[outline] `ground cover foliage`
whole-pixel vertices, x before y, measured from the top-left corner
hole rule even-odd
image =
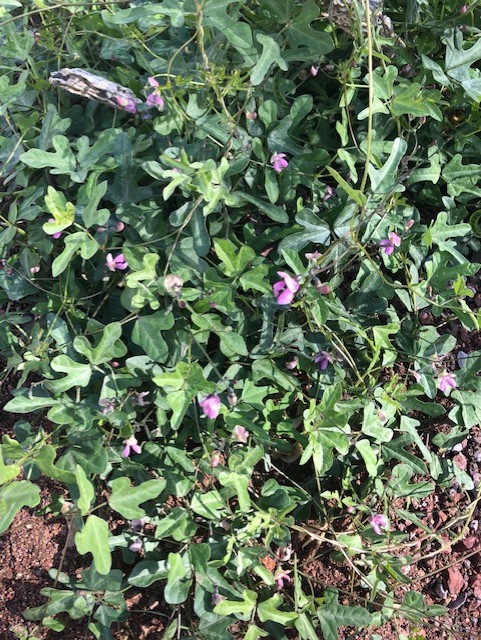
[[[472,502],[442,533],[454,540],[465,531],[477,500],[476,483],[448,455],[479,420],[481,354],[460,352],[447,324],[478,331],[476,260],[480,247],[480,19],[476,3],[421,1],[387,2],[381,15],[360,1],[347,6],[348,32],[332,9],[316,0],[178,0],[86,3],[1,0],[0,169],[1,173],[0,292],[2,304],[0,347],[8,371],[19,372],[19,386],[4,409],[17,414],[45,411],[51,426],[46,432],[19,418],[12,435],[3,435],[0,460],[0,530],[5,533],[19,508],[39,505],[38,478],[43,474],[65,485],[65,495],[53,495],[49,512],[68,515],[78,553],[86,555],[87,567],[80,578],[54,570],[43,591],[47,603],[25,615],[61,633],[69,617],[82,618],[96,638],[111,639],[111,624],[127,619],[125,598],[131,588],[157,586],[165,602],[166,638],[297,638],[336,640],[338,626],[374,627],[396,616],[420,621],[444,612],[412,588],[399,601],[396,586],[409,583],[406,571],[441,534],[425,524],[418,501],[435,491],[460,486]],[[308,521],[320,524],[314,536],[350,568],[361,599],[311,581],[290,545],[294,533],[309,535]],[[111,95],[112,106],[58,89],[49,82],[49,74],[65,68],[87,70],[132,90],[138,102]],[[395,525],[400,518],[419,527],[419,546]],[[447,432],[430,431],[432,419],[446,413]]]

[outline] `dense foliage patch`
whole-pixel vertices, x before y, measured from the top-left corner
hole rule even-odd
[[[165,637],[228,639],[286,638],[290,628],[302,639],[336,640],[338,626],[379,625],[396,615],[415,620],[443,613],[412,589],[398,602],[396,587],[408,583],[407,568],[423,556],[423,543],[439,539],[421,517],[420,500],[455,483],[476,500],[474,480],[448,455],[479,420],[481,353],[460,351],[452,327],[479,330],[476,257],[480,253],[480,22],[473,8],[454,2],[396,2],[367,10],[368,2],[325,5],[317,0],[179,0],[50,4],[0,0],[2,68],[0,99],[1,251],[0,292],[3,307],[0,346],[8,371],[20,372],[18,387],[5,409],[20,414],[46,410],[50,427],[44,432],[21,419],[1,443],[0,531],[6,531],[20,507],[38,505],[41,473],[65,485],[65,496],[52,496],[50,511],[69,515],[78,552],[93,560],[81,579],[54,571],[55,587],[42,589],[47,604],[25,614],[60,632],[66,623],[64,611],[74,618],[89,616],[88,626],[97,638],[111,638],[110,625],[127,617],[124,595],[157,582],[172,618]],[[328,546],[335,559],[348,565],[365,598],[341,605],[337,588],[315,583],[290,545],[300,532]],[[119,91],[70,92],[61,86],[67,70],[90,73],[120,86]],[[419,546],[394,525],[398,518],[420,527]],[[432,425],[443,414],[451,428],[437,434]],[[457,523],[469,521],[472,505]],[[453,540],[460,530],[444,527]],[[124,522],[112,532],[111,520]]]

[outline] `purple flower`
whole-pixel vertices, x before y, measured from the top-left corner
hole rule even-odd
[[[163,110],[165,102],[164,101],[160,94],[159,84],[157,80],[152,77],[148,77],[148,84],[154,89],[151,93],[147,95],[146,104],[151,107],[156,106]]]
[[[290,576],[291,570],[286,571],[279,567],[276,571],[274,575],[278,590],[284,589],[284,582],[288,583],[292,582],[292,578]]]
[[[319,67],[315,65],[312,65],[310,69],[310,72],[311,76],[315,77],[317,76],[319,71]]]
[[[102,408],[103,406],[102,413],[105,415],[107,415],[115,410],[115,399],[104,398],[100,398],[98,402],[98,403]]]
[[[399,247],[401,243],[401,238],[397,234],[393,232],[388,232],[388,238],[380,241],[379,245],[384,248],[385,255],[389,255],[393,253],[395,247]]]
[[[314,358],[314,362],[315,364],[319,364],[320,369],[323,370],[327,369],[328,365],[333,362],[333,358],[332,357],[328,352],[324,351],[320,351]]]
[[[222,459],[222,455],[220,451],[214,451],[211,456],[209,463],[211,468],[215,468],[221,463]]]
[[[220,407],[221,405],[220,398],[217,393],[212,393],[214,394],[210,394],[200,401],[199,402],[200,407],[204,410],[204,415],[212,419],[217,418],[220,412]]]
[[[132,403],[139,406],[145,406],[151,403],[144,399],[151,393],[147,391],[145,391],[134,394],[132,397]]]
[[[142,542],[141,538],[138,538],[128,547],[130,551],[136,553],[140,552],[143,546],[143,542]]]
[[[281,173],[285,169],[288,167],[288,162],[289,161],[285,160],[286,154],[284,153],[274,153],[271,158],[270,161],[274,169],[277,173]]]
[[[455,389],[457,385],[456,386],[456,381],[454,375],[444,370],[438,377],[437,381],[437,385],[438,389],[446,395],[448,395],[451,389]]]
[[[132,98],[128,98],[123,96],[115,96],[115,100],[118,106],[125,111],[134,114],[137,112],[137,106],[136,101]]]
[[[109,270],[113,272],[117,270],[123,270],[128,268],[128,263],[125,259],[123,253],[118,254],[114,259],[110,252],[106,257],[106,265]]]
[[[144,525],[146,521],[144,517],[140,519],[135,519],[131,520],[130,525],[132,530],[136,532],[141,532],[143,529]]]
[[[141,448],[136,438],[132,434],[128,439],[124,440],[123,444],[125,445],[122,453],[122,457],[129,457],[132,451],[138,454],[142,453],[141,452]]]
[[[233,438],[238,442],[243,443],[247,443],[247,441],[249,437],[249,432],[246,428],[241,425],[235,425],[235,426],[232,433]]]
[[[379,514],[375,514],[368,520],[374,531],[377,535],[380,535],[389,528],[389,522],[386,516]]]
[[[226,597],[219,594],[218,588],[214,586],[214,591],[212,595],[212,603],[214,606],[219,604],[225,600],[226,600]]]
[[[251,120],[255,120],[257,117],[258,113],[254,111],[252,112],[248,112],[246,113],[246,117]]]
[[[293,277],[286,273],[278,270],[277,274],[283,279],[277,282],[273,286],[273,290],[278,304],[284,305],[289,304],[293,301],[295,293],[299,290],[299,283],[298,278]]]
[[[295,355],[291,360],[286,362],[285,365],[287,369],[292,370],[296,369],[299,363],[299,361],[297,357]]]

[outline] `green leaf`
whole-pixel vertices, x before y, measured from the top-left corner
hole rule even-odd
[[[322,598],[323,602],[316,611],[319,618],[324,640],[338,640],[337,629],[341,626],[346,626],[358,628],[371,624],[372,615],[365,607],[357,606],[344,606],[339,604],[338,599],[338,590],[329,588],[324,593]]]
[[[161,334],[161,330],[170,330],[174,325],[175,319],[171,311],[160,311],[148,316],[141,316],[136,321],[132,333],[132,341],[143,349],[146,355],[156,362],[165,362],[169,352],[168,346]]]
[[[95,496],[95,490],[93,484],[88,479],[83,467],[77,464],[75,470],[75,476],[79,492],[79,497],[76,502],[82,516],[87,515],[94,500]]]
[[[271,621],[284,626],[290,626],[292,622],[298,618],[298,613],[291,611],[283,611],[278,608],[284,603],[282,596],[280,594],[276,594],[269,599],[259,603],[257,609],[257,614],[261,622]]]
[[[122,333],[122,325],[117,321],[103,327],[102,329],[102,324],[95,333],[101,330],[101,336],[97,345],[92,347],[86,336],[78,336],[74,339],[73,344],[75,350],[85,356],[91,364],[97,365],[105,363],[115,358],[121,358],[126,354],[127,350],[125,346],[119,339]]]
[[[413,83],[408,85],[397,88],[395,96],[391,104],[391,108],[393,115],[398,116],[408,114],[414,117],[430,116],[439,121],[443,121],[443,115],[441,110],[438,105],[441,99],[441,95],[440,91],[434,90],[433,91],[422,89],[421,85],[417,83]]]
[[[0,444],[0,485],[8,483],[20,474],[22,470],[22,466],[15,464],[11,464],[7,465],[5,464],[2,450],[2,446]]]
[[[166,560],[155,561],[151,560],[145,560],[137,563],[127,579],[128,583],[138,587],[145,588],[157,581],[167,578],[168,572],[168,566]]]
[[[100,574],[105,575],[109,573],[111,568],[111,558],[109,546],[109,529],[106,521],[94,515],[89,515],[81,531],[75,534],[75,541],[78,552],[83,556],[87,553],[91,553],[94,559],[96,569]]]
[[[259,33],[255,35],[257,40],[262,46],[262,53],[258,61],[252,70],[250,78],[252,86],[257,86],[263,82],[271,67],[275,63],[284,71],[288,70],[288,66],[281,54],[281,50],[277,42],[270,36]]]
[[[164,590],[164,595],[165,601],[169,604],[175,605],[185,602],[189,594],[190,588],[192,581],[192,573],[187,555],[182,556],[180,553],[169,553],[168,558],[168,569],[167,584]]]
[[[299,632],[301,640],[318,640],[318,636],[310,618],[306,613],[301,613],[295,621],[295,627]]]
[[[65,483],[75,483],[75,475],[70,471],[65,470],[60,467],[54,465],[53,461],[55,460],[57,454],[55,446],[50,445],[43,445],[37,452],[36,450],[33,456],[33,461],[43,473],[49,477]]]
[[[214,613],[224,616],[236,615],[241,616],[245,619],[248,619],[255,607],[257,599],[257,595],[254,591],[248,590],[244,590],[242,595],[243,600],[239,601],[229,600],[228,599],[221,602],[214,607]]]
[[[301,11],[296,18],[292,19],[288,22],[287,30],[289,42],[292,48],[295,49],[300,47],[307,48],[312,56],[328,54],[335,47],[329,33],[314,29],[311,25],[319,16],[320,10],[314,0],[309,0],[303,3]]]
[[[108,500],[110,507],[128,519],[141,518],[145,516],[145,511],[138,506],[146,501],[154,499],[160,495],[166,486],[166,481],[163,479],[156,479],[148,480],[137,486],[132,486],[130,478],[125,477],[121,477],[113,480],[109,483],[112,492]]]
[[[31,149],[20,155],[20,160],[30,167],[37,168],[50,168],[52,174],[58,175],[65,174],[70,174],[73,181],[80,182],[76,173],[76,164],[75,157],[70,147],[68,138],[62,135],[55,135],[52,141],[55,152],[48,152],[38,149]]]
[[[203,25],[215,27],[232,44],[234,48],[243,53],[253,46],[252,32],[250,26],[244,22],[241,22],[232,17],[227,13],[228,5],[232,4],[235,0],[207,0],[203,5]]]
[[[90,365],[83,364],[76,362],[66,355],[59,355],[52,359],[50,365],[53,370],[59,372],[67,374],[67,375],[57,380],[49,380],[45,381],[45,387],[55,395],[59,395],[75,386],[82,387],[86,387],[90,380],[92,373],[92,369]]]
[[[254,205],[263,213],[268,217],[273,220],[280,223],[286,223],[289,221],[289,217],[283,207],[269,203],[248,193],[240,192],[235,192],[233,195],[246,202],[248,202]]]
[[[338,172],[328,165],[326,168],[339,185],[347,194],[352,200],[360,206],[364,206],[367,199],[365,195],[359,190],[354,189]]]
[[[72,203],[67,201],[63,193],[57,191],[52,187],[48,185],[47,194],[45,197],[45,203],[49,211],[54,216],[54,222],[46,222],[42,227],[45,232],[50,235],[63,231],[73,223],[75,218],[75,207]]]
[[[393,458],[402,462],[404,462],[412,468],[415,473],[425,475],[427,471],[425,464],[418,458],[404,449],[405,446],[412,443],[412,437],[409,433],[404,435],[382,445],[382,457],[387,462]]]
[[[375,169],[373,165],[369,165],[368,173],[370,177],[372,192],[382,194],[404,191],[404,186],[399,183],[397,176],[398,167],[407,149],[407,142],[401,138],[396,138],[393,143],[391,152],[385,164],[379,169]]]
[[[329,226],[325,221],[320,219],[311,209],[304,208],[297,214],[295,219],[298,224],[302,226],[305,230],[301,232],[294,233],[285,237],[281,242],[279,246],[279,251],[299,251],[309,243],[322,244],[328,244],[329,239],[331,234]]]
[[[376,453],[373,449],[369,440],[365,439],[361,439],[356,442],[356,448],[360,453],[366,465],[366,469],[370,477],[376,477],[378,474],[378,466],[379,462]]]
[[[25,506],[33,507],[40,503],[40,488],[27,480],[22,480],[17,482],[13,482],[6,486],[0,488],[0,534],[4,533],[9,527],[18,511]]]
[[[54,278],[61,274],[69,265],[78,250],[83,259],[89,259],[98,251],[99,247],[98,243],[85,232],[80,231],[69,235],[65,239],[65,247],[62,253],[56,257],[52,264],[52,275]]]
[[[27,413],[41,409],[44,409],[52,406],[58,404],[59,401],[55,399],[47,397],[32,396],[26,395],[18,395],[11,400],[3,407],[5,411],[22,414]]]

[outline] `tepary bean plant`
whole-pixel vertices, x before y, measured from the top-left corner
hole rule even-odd
[[[1,0],[0,159],[1,351],[6,373],[18,383],[4,411],[24,415],[2,439],[0,462],[0,532],[6,532],[20,508],[39,506],[42,477],[53,478],[64,487],[47,509],[68,519],[70,540],[85,562],[80,578],[56,566],[42,591],[46,603],[25,612],[25,617],[61,633],[70,618],[83,618],[94,637],[105,640],[128,622],[127,598],[134,590],[154,588],[161,594],[165,638],[291,638],[337,640],[339,626],[375,628],[396,617],[411,621],[414,630],[446,610],[410,586],[409,568],[465,535],[479,498],[474,480],[449,455],[479,421],[480,351],[463,352],[450,326],[478,332],[477,284],[479,167],[479,17],[472,6],[461,12],[456,2],[393,3],[250,0],[186,0],[35,3]],[[467,493],[459,514],[437,530],[419,512],[420,501],[455,484]],[[344,568],[346,584],[328,584],[315,580],[302,546],[306,539],[318,545],[323,559]],[[444,414],[448,430],[431,432],[434,419]],[[415,528],[414,538],[396,525],[402,520]]]

